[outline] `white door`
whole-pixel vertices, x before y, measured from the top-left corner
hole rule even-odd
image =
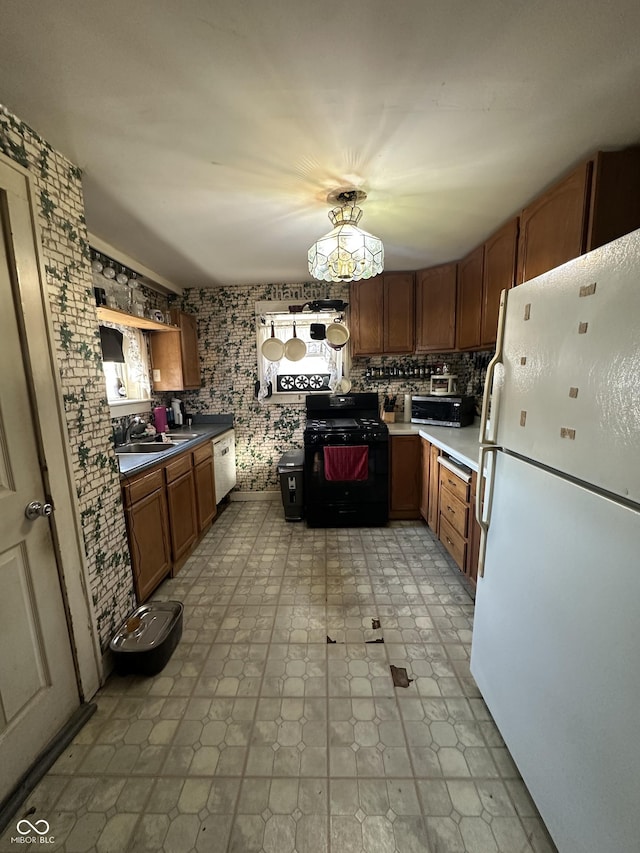
[[[640,836],[640,670],[638,666],[640,579],[640,513],[542,469],[500,452],[496,460],[484,576],[478,579],[470,670],[560,852],[572,853],[627,853],[637,849]]]
[[[0,768],[0,800],[8,793],[44,747],[56,734],[80,703],[67,623],[48,518],[42,517],[30,522],[25,516],[25,507],[32,501],[47,502],[40,467],[38,440],[34,430],[29,389],[29,371],[25,363],[25,342],[21,334],[15,284],[10,201],[12,193],[24,192],[24,178],[3,165],[0,171],[0,362],[2,366],[0,373]]]

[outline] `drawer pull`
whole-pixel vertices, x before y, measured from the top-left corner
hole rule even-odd
[[[452,481],[452,480],[448,478],[447,482],[452,486],[455,487],[456,485],[455,481]]]

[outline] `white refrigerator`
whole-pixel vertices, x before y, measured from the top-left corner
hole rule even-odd
[[[503,294],[497,351],[488,371],[481,429],[480,473],[484,499],[477,505],[482,536],[470,669],[560,853],[629,853],[640,850],[640,231],[636,231]]]

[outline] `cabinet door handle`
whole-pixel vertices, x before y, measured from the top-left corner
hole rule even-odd
[[[453,546],[453,544],[451,540],[450,541],[449,537],[446,537],[446,539],[447,543]]]
[[[447,511],[453,514],[455,514],[455,511],[451,506],[447,505]]]
[[[452,481],[452,480],[448,478],[447,482],[452,486],[455,487],[456,485],[455,481]]]

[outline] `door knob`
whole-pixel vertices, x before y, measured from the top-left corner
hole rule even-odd
[[[51,503],[42,503],[38,501],[31,501],[25,509],[25,514],[26,518],[32,521],[40,517],[49,517],[53,511],[53,507]]]

